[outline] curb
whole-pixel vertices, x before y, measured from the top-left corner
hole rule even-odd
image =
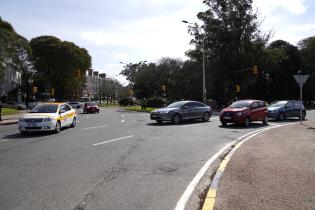
[[[239,141],[235,144],[234,148],[230,151],[222,161],[219,166],[219,167],[215,173],[215,175],[208,190],[204,203],[202,207],[202,210],[213,210],[215,203],[219,183],[228,164],[234,153],[239,149],[241,145],[253,137],[264,132],[264,131],[271,130],[271,129],[285,126],[294,124],[298,124],[296,123],[289,123],[287,124],[279,125],[272,127],[267,128],[258,130],[255,132],[251,133],[243,138],[244,139],[239,139]]]
[[[12,119],[8,120],[4,120],[0,121],[0,127],[2,125],[6,125],[17,124],[18,122],[18,120],[16,119]]]

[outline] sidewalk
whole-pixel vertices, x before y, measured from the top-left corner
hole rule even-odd
[[[254,137],[240,146],[232,156],[225,169],[222,177],[219,183],[214,205],[214,209],[275,209],[315,209],[315,121],[303,121],[304,125],[296,124],[277,128],[269,130]]]
[[[25,112],[22,111],[20,114],[8,115],[2,115],[2,121],[0,121],[0,126],[2,125],[6,125],[15,124],[19,121],[18,120]]]

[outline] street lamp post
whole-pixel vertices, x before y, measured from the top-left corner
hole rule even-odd
[[[205,33],[203,33],[202,36],[202,48],[203,60],[202,77],[203,77],[202,80],[203,87],[202,94],[203,102],[206,103],[207,101],[206,83],[205,74],[205,64],[206,66],[205,62],[206,58],[205,57]],[[201,32],[201,28],[199,27],[195,24],[189,22],[185,20],[182,21],[182,22],[187,24],[192,25],[199,31]]]

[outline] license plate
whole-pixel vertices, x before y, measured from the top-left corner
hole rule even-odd
[[[37,124],[35,123],[28,123],[28,127],[37,127]]]
[[[225,116],[224,119],[230,120],[232,118],[229,116]]]

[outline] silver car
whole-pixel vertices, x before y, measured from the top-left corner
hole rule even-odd
[[[164,121],[170,121],[175,124],[178,124],[182,122],[182,120],[197,119],[201,119],[204,121],[209,121],[210,118],[212,114],[212,110],[210,106],[207,106],[207,105],[200,102],[194,101],[178,101],[180,102],[176,102],[169,105],[165,108],[157,109],[151,112],[150,116],[151,120],[155,120],[160,124]]]

